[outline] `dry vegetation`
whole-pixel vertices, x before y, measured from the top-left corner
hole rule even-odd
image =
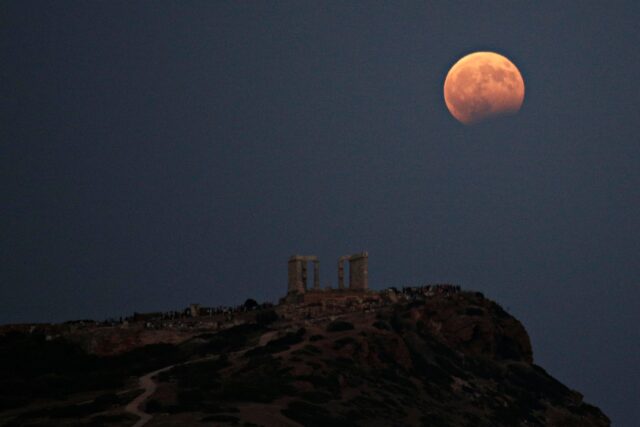
[[[149,425],[296,425],[315,426],[368,425],[482,426],[553,425],[609,426],[609,421],[598,409],[583,402],[580,394],[568,389],[533,363],[530,342],[523,325],[480,294],[464,293],[433,298],[426,301],[390,305],[371,312],[352,311],[336,318],[279,320],[272,314],[258,313],[257,321],[215,333],[198,335],[180,344],[147,346],[116,357],[104,358],[88,355],[64,340],[46,341],[41,337],[16,334],[2,337],[2,379],[0,425],[84,425],[129,426],[132,421],[121,409],[137,393],[135,389],[124,392],[136,377],[164,366],[176,365],[158,376],[159,388],[146,404],[146,411],[155,415]],[[78,396],[93,396],[80,405]]]

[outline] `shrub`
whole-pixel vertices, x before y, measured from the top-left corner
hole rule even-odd
[[[348,345],[353,344],[357,344],[357,340],[349,336],[338,339],[334,343],[333,349],[339,350]]]
[[[336,332],[341,331],[352,330],[354,329],[354,325],[352,323],[345,321],[337,320],[328,324],[326,328],[327,332]]]
[[[309,344],[308,344],[303,347],[303,348],[296,350],[291,353],[294,355],[316,355],[321,353],[322,351],[317,347],[313,345]]]
[[[149,413],[159,413],[164,411],[164,406],[161,402],[156,399],[151,398],[146,404],[145,407],[145,411]]]
[[[332,395],[326,392],[314,390],[315,391],[310,391],[302,392],[300,397],[307,401],[318,404],[326,403],[335,398]]]
[[[230,423],[234,425],[238,424],[239,420],[238,417],[228,415],[224,415],[220,414],[222,415],[210,415],[205,417],[200,420],[202,422],[223,422]]]
[[[330,425],[334,427],[353,425],[345,419],[332,416],[329,411],[321,406],[302,401],[294,401],[289,403],[288,407],[281,411],[285,416],[306,426],[312,427],[316,426],[323,427]]]
[[[250,298],[248,299],[247,299],[243,305],[244,308],[248,310],[253,310],[258,307],[258,304],[254,299]]]
[[[278,320],[278,316],[274,309],[267,309],[269,310],[264,310],[257,313],[256,316],[256,321],[259,325],[264,326],[272,323]]]
[[[386,330],[390,331],[391,329],[391,327],[388,322],[387,322],[383,320],[378,320],[373,323],[373,327],[374,327],[381,330]]]
[[[465,309],[465,314],[471,316],[480,316],[484,315],[484,311],[482,308],[476,307],[469,307]]]

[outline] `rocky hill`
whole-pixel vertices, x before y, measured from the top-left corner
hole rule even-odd
[[[0,339],[0,426],[91,425],[116,426],[134,425],[140,416],[147,426],[221,425],[306,426],[609,426],[609,420],[599,409],[584,402],[581,395],[560,383],[533,362],[531,343],[524,327],[498,305],[478,293],[460,292],[405,299],[376,297],[376,304],[350,304],[348,308],[328,310],[324,315],[292,315],[292,306],[255,312],[254,320],[234,327],[195,335],[178,344],[151,344],[110,358],[89,354],[71,340],[61,338],[50,341],[23,333],[8,333]],[[38,357],[28,355],[37,350]]]

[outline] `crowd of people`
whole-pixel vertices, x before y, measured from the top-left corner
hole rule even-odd
[[[458,285],[448,284],[427,284],[420,286],[404,286],[399,289],[395,287],[390,288],[387,290],[394,293],[397,295],[403,295],[406,297],[424,296],[443,295],[454,294],[460,292],[462,288]]]

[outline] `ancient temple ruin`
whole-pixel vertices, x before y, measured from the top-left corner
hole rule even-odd
[[[339,289],[344,289],[344,261],[349,260],[349,289],[354,290],[364,290],[368,289],[368,253],[366,252],[356,254],[341,256],[338,261],[338,285]]]
[[[319,261],[317,256],[310,256],[294,255],[290,257],[288,264],[288,293],[297,293],[301,294],[307,292],[307,266],[308,262],[313,262],[314,266],[314,289],[319,289]]]
[[[292,255],[288,262],[288,295],[303,295],[309,292],[325,292],[332,291],[332,289],[320,289],[320,264],[317,256],[309,255]],[[364,292],[368,290],[368,252],[347,255],[340,257],[338,261],[338,291]],[[313,288],[308,288],[308,263],[313,261]],[[349,261],[349,278],[348,287],[345,287],[344,278],[344,265],[345,261]]]

